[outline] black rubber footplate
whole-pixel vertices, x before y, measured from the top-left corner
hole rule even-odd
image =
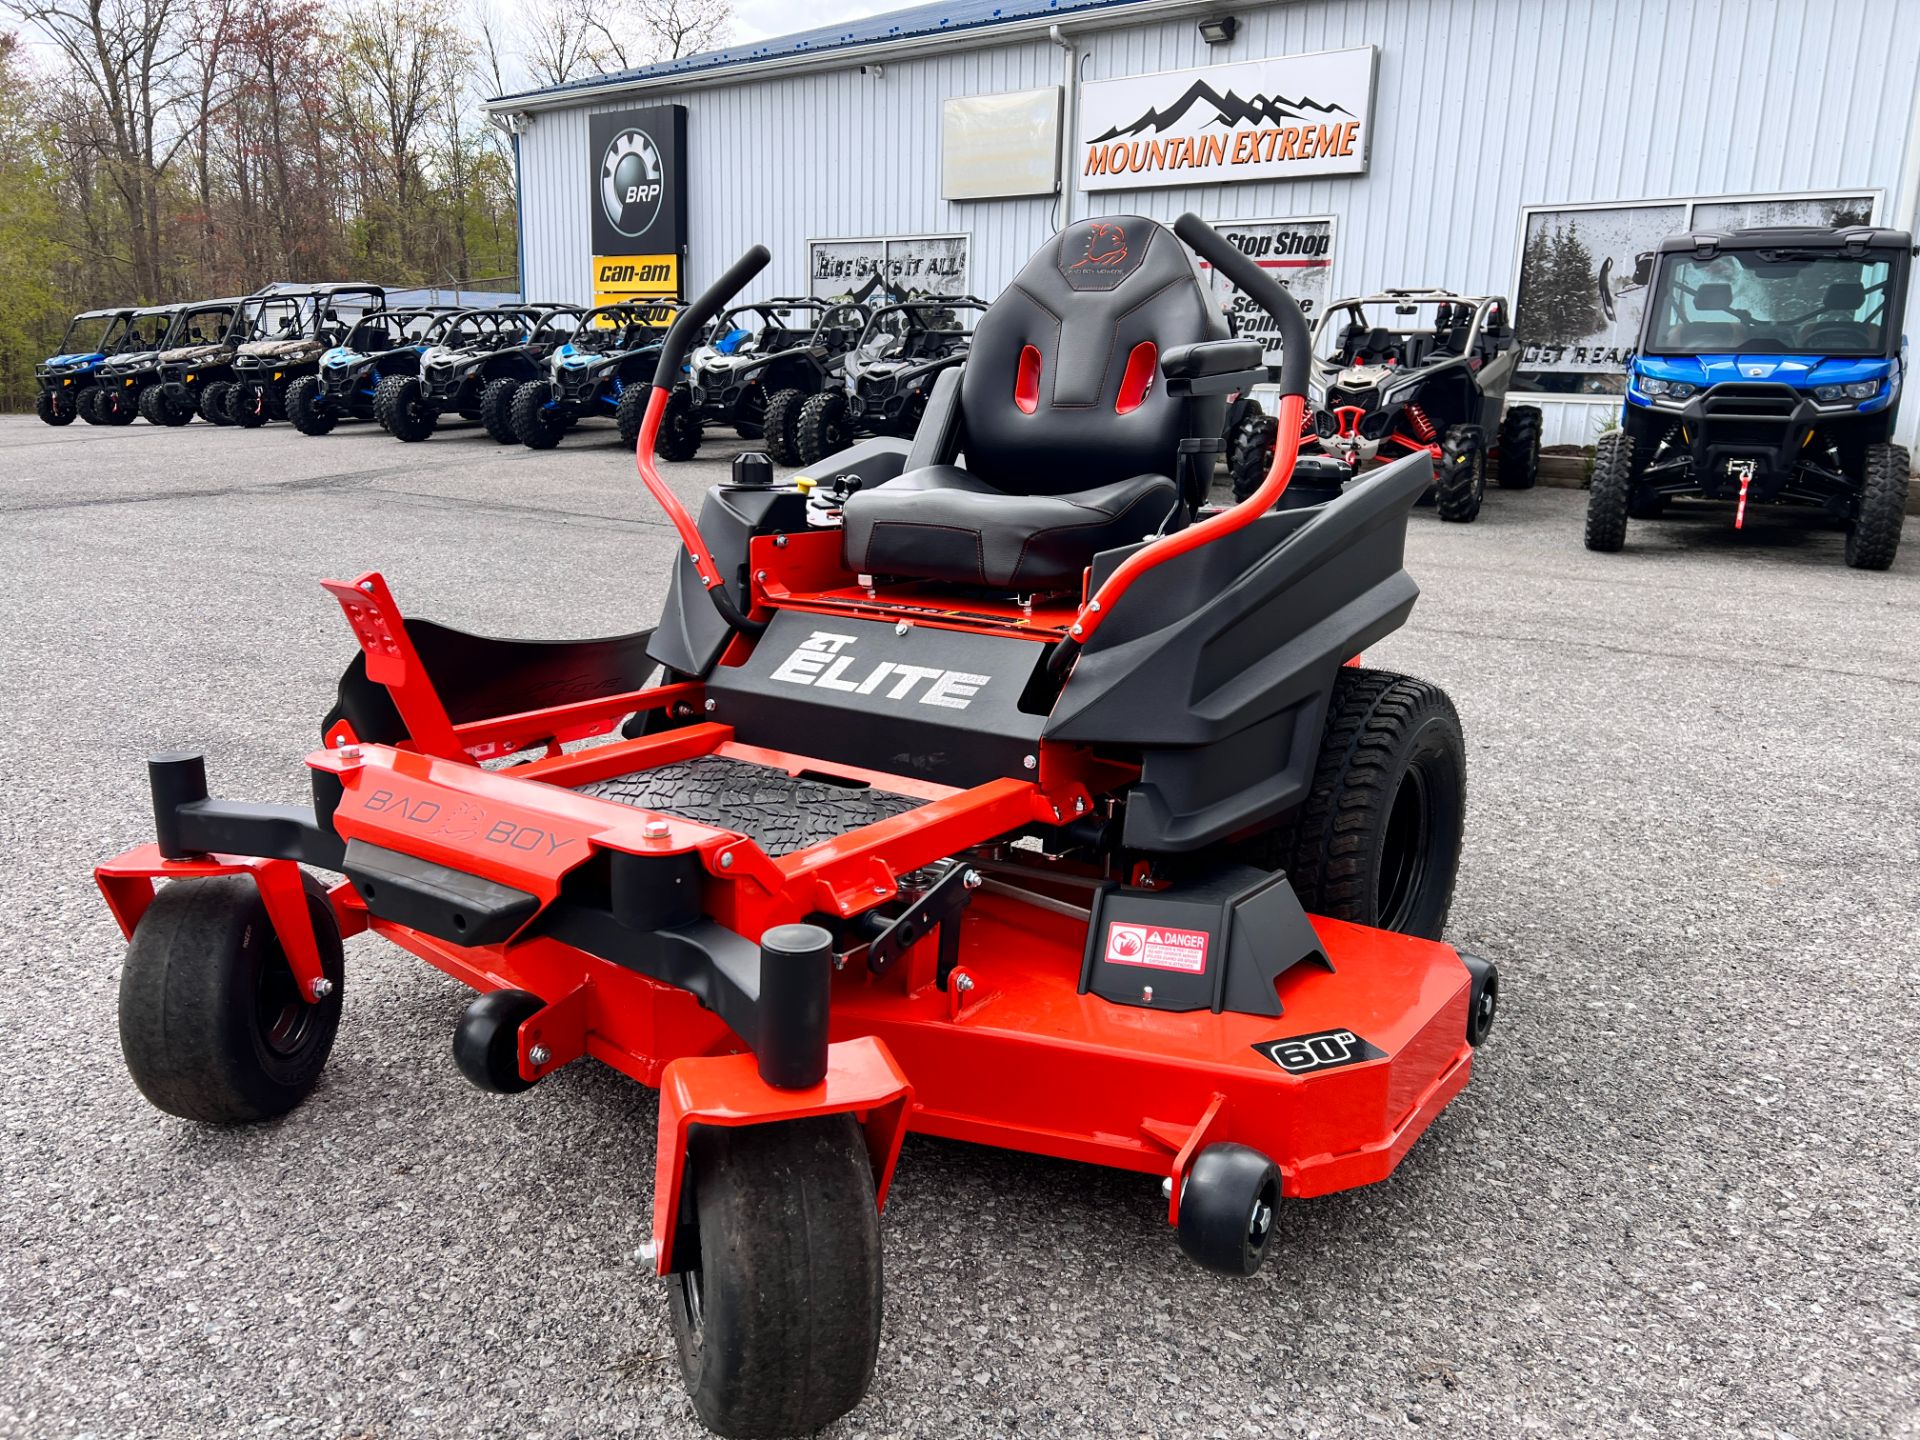
[[[719,757],[703,756],[579,787],[578,793],[675,816],[750,836],[769,856],[784,856],[918,807],[920,800],[816,775],[790,775],[782,770]]]

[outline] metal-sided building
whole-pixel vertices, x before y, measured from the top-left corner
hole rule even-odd
[[[521,293],[559,300],[697,291],[752,242],[767,243],[776,258],[754,293],[844,293],[877,270],[903,288],[994,297],[1046,236],[1068,219],[1129,212],[1170,220],[1187,209],[1221,223],[1312,307],[1341,294],[1415,284],[1512,297],[1523,350],[1519,384],[1548,411],[1548,442],[1584,441],[1615,412],[1653,244],[1674,230],[1846,220],[1914,228],[1920,181],[1920,5],[1907,0],[1299,0],[1262,5],[1184,0],[956,0],[491,101],[490,110],[514,135],[521,185]],[[1913,439],[1920,405],[1908,405],[1900,428]]]

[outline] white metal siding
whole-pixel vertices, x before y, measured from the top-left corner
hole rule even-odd
[[[1419,283],[1511,293],[1523,205],[1850,189],[1882,192],[1882,223],[1905,223],[1911,200],[1900,192],[1920,70],[1920,2],[1898,0],[1298,0],[1235,11],[1242,26],[1232,45],[1207,47],[1190,17],[1077,34],[1083,80],[1371,44],[1380,50],[1370,171],[1365,176],[1072,195],[1072,214],[1145,212],[1165,219],[1191,208],[1208,217],[1335,215],[1334,292]],[[826,71],[607,105],[678,99],[689,106],[691,285],[696,289],[749,244],[763,240],[776,254],[766,289],[803,287],[806,238],[912,232],[970,232],[973,289],[991,298],[1054,226],[1052,199],[948,203],[939,198],[939,115],[946,96],[1010,91],[1065,81],[1065,52],[1041,39],[884,63],[884,75]],[[544,111],[523,140],[525,274],[531,295],[584,299],[589,281],[587,111]],[[1584,440],[1609,407],[1554,403],[1549,440]],[[1920,403],[1907,404],[1901,427],[1909,438],[1920,428]]]

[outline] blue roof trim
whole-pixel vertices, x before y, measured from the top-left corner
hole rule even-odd
[[[820,54],[898,40],[986,28],[1007,23],[1120,8],[1141,0],[943,0],[937,3],[875,16],[864,20],[790,34],[751,44],[727,48],[498,97],[491,104],[537,99],[632,82],[641,82],[811,54]]]

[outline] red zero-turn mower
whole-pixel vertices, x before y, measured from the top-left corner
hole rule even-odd
[[[1173,229],[1126,216],[1077,224],[1048,242],[980,321],[969,362],[943,374],[914,437],[870,439],[809,469],[819,482],[775,483],[764,456],[743,455],[694,523],[655,471],[652,447],[690,336],[768,261],[757,247],[678,317],[659,362],[637,467],[686,543],[657,629],[574,644],[485,639],[402,616],[379,575],[330,583],[360,644],[310,767],[312,808],[214,801],[196,752],[149,761],[158,837],[96,872],[129,944],[119,1004],[123,1047],[136,1083],[159,1108],[200,1121],[243,1122],[287,1112],[313,1088],[341,1014],[343,935],[371,928],[480,992],[453,1036],[454,1060],[483,1089],[514,1093],[589,1055],[661,1092],[650,1255],[667,1281],[686,1385],[703,1420],[729,1436],[807,1432],[854,1407],[871,1381],[881,1324],[879,1213],[907,1130],[1139,1171],[1158,1178],[1182,1248],[1205,1267],[1250,1275],[1272,1242],[1277,1204],[1382,1180],[1465,1082],[1498,1000],[1494,968],[1436,941],[1450,903],[1464,813],[1463,745],[1453,707],[1436,687],[1351,663],[1406,618],[1418,591],[1402,566],[1407,513],[1432,479],[1424,451],[1320,506],[1276,508],[1295,461],[1310,347],[1299,310],[1268,275],[1191,215]],[[1183,241],[1274,314],[1284,339],[1280,445],[1259,492],[1223,512],[1205,506],[1225,398],[1262,378],[1260,343],[1229,339]],[[328,889],[303,864],[346,876]]]

